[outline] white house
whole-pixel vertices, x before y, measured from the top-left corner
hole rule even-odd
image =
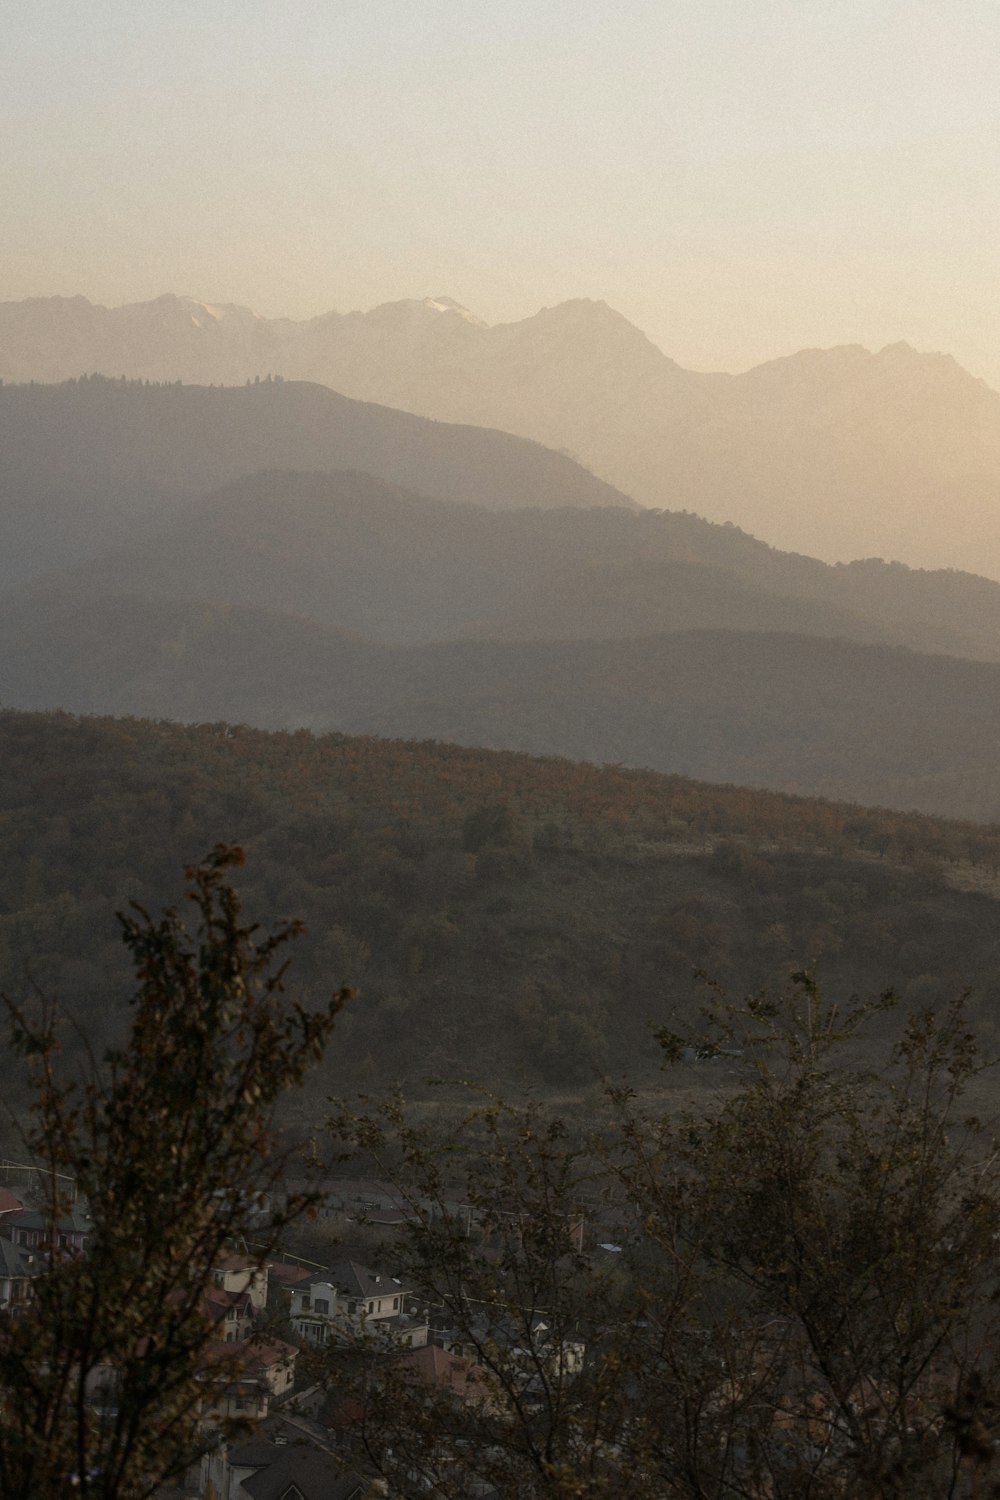
[[[354,1261],[344,1261],[291,1291],[290,1323],[295,1333],[307,1342],[320,1346],[337,1337],[352,1337],[362,1333],[378,1336],[386,1342],[412,1348],[427,1343],[428,1329],[426,1313],[416,1306],[412,1295],[397,1278],[374,1272]]]

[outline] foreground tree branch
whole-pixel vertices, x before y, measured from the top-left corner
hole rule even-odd
[[[963,1116],[963,1095],[983,1069],[962,1002],[903,1019],[879,1069],[860,1067],[858,1043],[866,1029],[885,1030],[893,996],[838,1010],[803,973],[782,997],[713,1005],[697,1038],[659,1037],[669,1057],[686,1048],[724,1067],[700,1110],[665,1113],[643,1108],[627,1087],[608,1091],[607,1110],[582,1140],[535,1107],[520,1111],[495,1103],[469,1110],[446,1137],[412,1123],[398,1100],[362,1115],[342,1107],[331,1124],[419,1207],[396,1250],[400,1271],[429,1299],[452,1345],[472,1356],[482,1389],[478,1399],[415,1389],[397,1363],[369,1356],[357,1392],[365,1454],[398,1496],[465,1496],[472,1476],[483,1490],[564,1500],[626,1493],[640,1500],[879,1500],[1000,1495],[993,1452],[1000,1434],[1000,1191],[995,1144],[979,1121]],[[573,1233],[583,1211],[591,1222],[586,1244]],[[532,1342],[532,1320],[542,1314],[545,1342]],[[560,1357],[570,1348],[586,1348],[581,1366]]]
[[[197,923],[192,937],[175,909],[157,919],[138,908],[120,919],[138,980],[129,1039],[87,1082],[65,1081],[58,1072],[56,1026],[51,1009],[37,1022],[8,1000],[14,1042],[33,1076],[37,1094],[24,1135],[36,1161],[48,1168],[49,1263],[22,1315],[0,1328],[0,1494],[7,1500],[55,1500],[70,1493],[102,1500],[144,1500],[192,1451],[213,1391],[238,1373],[205,1353],[219,1334],[203,1305],[211,1270],[231,1243],[251,1238],[260,1265],[284,1230],[312,1207],[309,1195],[292,1198],[261,1227],[259,1206],[268,1203],[284,1172],[271,1134],[275,1105],[320,1058],[349,990],[341,990],[320,1010],[308,1011],[283,995],[283,949],[301,928],[289,922],[263,938],[241,919],[240,901],[225,876],[244,861],[241,849],[219,845],[202,865],[185,871]],[[82,1256],[60,1249],[55,1226],[68,1208],[67,1181],[88,1207],[93,1228]]]

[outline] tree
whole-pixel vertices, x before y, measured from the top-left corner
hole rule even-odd
[[[865,1028],[884,1032],[893,997],[838,1010],[803,973],[785,996],[711,1007],[698,1038],[659,1035],[668,1059],[690,1046],[721,1074],[699,1110],[666,1114],[642,1108],[628,1089],[609,1089],[607,1113],[589,1138],[572,1140],[565,1124],[491,1102],[471,1109],[445,1141],[409,1121],[398,1103],[353,1119],[342,1110],[334,1125],[408,1189],[425,1220],[409,1227],[400,1270],[419,1284],[480,1370],[487,1403],[415,1400],[393,1365],[363,1363],[361,1434],[369,1457],[399,1495],[462,1495],[469,1480],[521,1496],[573,1497],[612,1494],[697,1500],[878,1500],[1000,1494],[992,1468],[1000,1434],[1000,1168],[992,1140],[977,1119],[963,1117],[963,1097],[985,1067],[966,1024],[964,1002],[905,1018],[878,1069],[862,1065]],[[583,1252],[568,1231],[584,1206],[604,1244]],[[587,1344],[583,1371],[570,1370],[553,1354],[574,1338]],[[529,1323],[541,1311],[549,1331],[547,1345],[531,1347]],[[494,1222],[487,1244],[469,1228]]]
[[[139,907],[120,919],[138,981],[129,1040],[84,1082],[59,1077],[55,1018],[49,1007],[38,1022],[9,1001],[15,1044],[31,1070],[36,1092],[25,1134],[28,1146],[49,1174],[50,1263],[24,1313],[0,1331],[0,1495],[11,1500],[53,1500],[71,1493],[103,1500],[141,1500],[191,1454],[214,1387],[234,1377],[235,1367],[206,1358],[216,1332],[202,1302],[212,1268],[230,1245],[252,1236],[259,1264],[286,1227],[312,1206],[307,1194],[288,1200],[261,1230],[258,1207],[278,1185],[282,1171],[272,1137],[274,1106],[320,1057],[348,991],[341,991],[312,1013],[283,996],[283,949],[300,927],[288,922],[263,939],[241,919],[240,902],[225,873],[244,861],[239,848],[219,845],[204,864],[185,872],[199,924],[191,939],[175,909],[155,920]],[[55,1227],[68,1205],[62,1186],[70,1178],[87,1205],[93,1226],[85,1255],[60,1252]]]

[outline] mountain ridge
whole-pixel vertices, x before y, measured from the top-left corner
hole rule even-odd
[[[261,604],[396,643],[468,636],[520,639],[616,638],[697,627],[776,630],[894,644],[975,659],[1000,660],[1000,585],[959,573],[924,573],[871,561],[837,566],[778,551],[738,530],[687,514],[611,507],[494,510],[419,494],[380,476],[343,470],[328,474],[268,469],[200,495],[157,491],[158,517],[146,503],[138,527],[120,526],[112,547],[59,560],[48,586],[80,594],[116,591],[122,575],[147,595],[244,603],[252,594]],[[112,383],[83,394],[107,402],[102,421],[127,451],[141,444],[145,421],[129,427],[141,404],[175,400],[178,392],[119,392]],[[8,588],[47,573],[40,565],[8,578]],[[249,410],[283,392],[281,387],[256,389]],[[67,415],[61,404],[47,411],[45,390],[34,392],[47,418]],[[35,527],[61,519],[36,503]],[[11,461],[10,447],[0,451],[0,478]],[[8,547],[7,566],[14,567],[17,549]],[[122,505],[133,492],[121,481]],[[38,502],[38,481],[26,490]],[[36,437],[46,447],[44,422]]]
[[[906,648],[784,633],[697,629],[613,640],[512,641],[457,639],[391,646],[256,604],[134,596],[120,592],[86,596],[31,594],[0,600],[0,700],[11,707],[209,723],[225,719],[270,730],[307,730],[423,740],[646,769],[720,783],[1000,823],[1000,665],[922,655]]]
[[[247,309],[168,296],[109,310],[76,298],[0,304],[0,379],[53,381],[95,371],[144,379],[236,384],[269,372],[326,385],[354,399],[384,404],[443,421],[497,428],[578,456],[591,470],[644,505],[694,510],[712,520],[731,520],[782,548],[836,561],[872,554],[925,567],[951,566],[1000,578],[1000,395],[945,354],[923,354],[897,342],[872,353],[859,345],[790,354],[738,374],[686,371],[605,302],[576,298],[520,320],[488,326],[444,295],[383,304],[367,313],[330,313],[303,320],[261,318]]]

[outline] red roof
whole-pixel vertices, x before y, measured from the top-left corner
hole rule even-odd
[[[252,1338],[234,1342],[216,1341],[207,1347],[206,1354],[210,1359],[217,1360],[236,1361],[247,1371],[257,1368],[268,1368],[283,1363],[291,1363],[299,1352],[297,1347],[277,1338],[262,1340]]]
[[[249,1314],[253,1307],[248,1291],[227,1291],[210,1286],[202,1293],[202,1303],[205,1314],[214,1321],[222,1321],[232,1307],[237,1307],[245,1315]]]
[[[394,1363],[406,1379],[411,1379],[423,1384],[442,1387],[451,1391],[463,1400],[485,1399],[489,1394],[491,1381],[489,1373],[481,1366],[461,1356],[446,1351],[435,1345],[426,1345],[404,1355]]]
[[[0,1214],[12,1212],[17,1212],[23,1210],[24,1206],[22,1201],[6,1188],[0,1188]]]
[[[266,1368],[281,1363],[290,1363],[299,1353],[298,1348],[278,1338],[270,1338],[265,1340],[252,1340],[248,1342],[248,1364],[261,1366]]]
[[[256,1269],[260,1263],[253,1258],[238,1253],[226,1252],[216,1258],[213,1268],[227,1271]]]
[[[285,1287],[291,1287],[312,1279],[318,1272],[308,1270],[298,1265],[277,1261],[272,1261],[267,1263],[269,1279]]]

